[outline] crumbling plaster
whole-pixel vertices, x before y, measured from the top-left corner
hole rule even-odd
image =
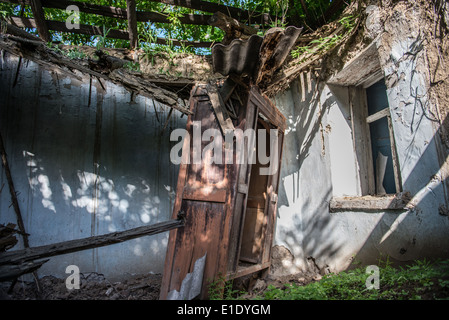
[[[404,2],[386,7],[388,12],[377,6],[368,6],[367,13],[366,38],[371,38],[376,50],[380,69],[385,78],[402,180],[403,190],[409,192],[413,197],[408,209],[400,211],[340,211],[330,214],[328,204],[333,196],[360,196],[360,180],[353,148],[351,122],[348,97],[348,85],[357,85],[364,72],[350,72],[346,69],[336,70],[331,85],[312,77],[312,85],[300,83],[300,79],[292,83],[288,91],[276,96],[276,104],[284,112],[289,122],[283,158],[275,244],[287,247],[294,257],[294,263],[289,263],[285,267],[293,272],[310,268],[307,261],[311,256],[321,270],[328,267],[333,271],[339,271],[349,267],[352,261],[356,260],[366,264],[378,263],[378,259],[388,257],[393,261],[401,263],[420,258],[439,258],[449,256],[449,251],[446,244],[449,239],[449,218],[442,214],[442,207],[447,208],[444,168],[446,157],[439,133],[441,121],[437,118],[438,104],[427,95],[430,85],[427,55],[430,44],[426,39],[424,29],[431,28],[423,17],[423,7]],[[313,89],[304,94],[301,90],[308,87]],[[354,62],[353,53],[346,66]],[[335,79],[346,79],[339,85]],[[353,83],[347,81],[352,73]]]
[[[177,179],[178,167],[170,162],[170,133],[173,128],[185,128],[187,116],[181,119],[179,111],[174,111],[165,130],[162,130],[170,109],[142,96],[133,96],[123,88],[103,80],[93,78],[91,89],[89,77],[83,77],[83,83],[72,78],[54,74],[27,60],[22,61],[15,86],[14,81],[19,59],[7,53],[3,57],[0,72],[0,128],[4,140],[26,230],[32,247],[124,230],[168,220],[171,216]],[[131,240],[120,244],[53,257],[38,270],[39,276],[50,275],[66,278],[65,270],[68,265],[77,265],[82,273],[100,272],[110,279],[125,277],[130,274],[162,273],[168,234],[163,234]],[[0,194],[0,223],[16,222],[3,169],[0,178],[0,187],[5,186]],[[21,248],[21,243],[14,248]]]

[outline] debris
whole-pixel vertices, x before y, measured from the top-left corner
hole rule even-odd
[[[167,296],[167,300],[191,300],[198,296],[201,292],[201,289],[203,280],[203,276],[206,259],[207,254],[200,258],[195,262],[194,267],[192,273],[188,273],[182,282],[181,286],[180,291],[174,290],[170,291]]]
[[[105,293],[107,297],[108,296],[112,293],[113,289],[114,290],[111,286],[110,289],[109,287]]]
[[[161,280],[161,275],[150,273],[148,274],[128,275],[125,280],[112,283],[101,274],[93,272],[89,274],[80,274],[80,289],[67,289],[65,283],[65,279],[58,278],[53,276],[46,276],[39,279],[41,286],[41,298],[45,300],[158,300]],[[7,282],[0,283],[0,299],[7,300],[37,300],[36,288],[33,282],[20,280],[11,293],[7,293],[9,285]]]
[[[19,231],[15,229],[16,224],[8,223],[6,226],[2,224],[0,224],[0,252],[3,252],[10,249],[16,245],[18,241],[14,234],[18,232]]]

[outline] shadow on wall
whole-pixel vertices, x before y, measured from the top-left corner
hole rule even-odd
[[[392,258],[398,263],[415,259],[426,258],[432,259],[449,257],[449,249],[447,245],[449,239],[448,182],[448,150],[441,138],[447,135],[445,131],[449,124],[449,120],[446,113],[442,122],[435,115],[439,112],[432,112],[432,108],[439,108],[432,105],[432,100],[429,93],[432,89],[427,89],[424,78],[420,73],[427,71],[422,69],[423,50],[422,39],[419,37],[409,45],[405,60],[397,64],[398,71],[387,77],[386,82],[390,83],[389,96],[400,101],[392,114],[394,129],[402,137],[395,142],[402,145],[403,152],[400,164],[400,168],[403,178],[403,192],[410,192],[412,198],[408,204],[409,210],[401,212],[386,212],[372,232],[370,237],[355,257],[362,261],[367,261],[380,254],[387,255]],[[404,79],[405,83],[398,81],[397,76],[400,72],[411,75]],[[444,71],[437,62],[436,70]],[[435,132],[432,137],[428,132]],[[414,52],[413,56],[408,54]]]
[[[13,87],[17,58],[7,55],[0,71],[0,94],[3,98],[0,107],[0,129],[3,136],[22,213],[31,246],[35,246],[76,239],[123,230],[167,220],[171,217],[177,179],[178,167],[171,163],[169,155],[173,144],[169,140],[170,129],[162,131],[169,109],[139,95],[132,101],[131,96],[126,90],[111,84],[94,80],[91,88],[88,79],[83,83],[41,70],[39,66],[31,62],[22,66],[15,86]],[[115,274],[127,272],[162,271],[168,234],[162,234],[133,240],[124,243],[53,258],[40,269],[52,274],[63,273],[67,264],[78,264],[82,272],[87,270]],[[7,192],[0,192],[0,223],[17,221]],[[185,119],[180,119],[174,112],[168,126],[185,128]],[[7,185],[3,171],[0,177],[0,186]]]
[[[403,180],[403,190],[413,195],[408,210],[396,211],[339,212],[330,214],[328,204],[333,195],[328,150],[328,139],[323,137],[328,129],[322,127],[324,116],[335,103],[340,106],[332,92],[323,91],[321,86],[317,97],[310,91],[302,101],[297,82],[294,82],[290,90],[276,98],[277,105],[287,117],[289,126],[287,131],[284,152],[279,193],[278,216],[275,244],[285,245],[296,259],[294,263],[302,270],[317,267],[323,271],[330,264],[332,268],[346,268],[351,260],[360,261],[365,264],[375,264],[379,259],[388,255],[395,262],[408,261],[419,258],[442,258],[448,256],[449,224],[446,194],[447,182],[447,167],[441,167],[447,160],[447,153],[440,141],[441,128],[447,127],[447,117],[436,134],[432,135],[437,124],[426,113],[424,96],[418,93],[418,83],[410,81],[410,102],[404,106],[404,110],[394,109],[392,115],[398,140]],[[407,120],[411,125],[403,125]]]
[[[291,265],[290,272],[321,269],[326,269],[326,265],[318,266],[314,259],[318,257],[331,257],[337,254],[344,244],[334,240],[330,237],[336,225],[328,213],[328,202],[332,195],[332,188],[329,170],[326,160],[327,142],[324,138],[323,120],[330,105],[335,101],[329,94],[323,102],[321,93],[324,85],[312,83],[299,88],[300,83],[295,81],[289,90],[276,98],[276,104],[287,117],[288,125],[286,136],[283,159],[280,186],[279,191],[278,218],[275,243],[288,247],[295,259],[294,263],[298,269]],[[306,93],[302,94],[304,87],[309,87]]]
[[[419,120],[416,127],[410,129],[410,143],[407,149],[407,157],[406,161],[418,159],[403,184],[403,191],[411,193],[411,199],[407,204],[408,209],[400,212],[395,211],[385,212],[379,222],[372,231],[368,240],[361,248],[355,257],[356,261],[361,261],[365,264],[376,264],[379,258],[384,259],[388,256],[391,261],[399,265],[418,259],[443,259],[449,257],[449,249],[447,245],[449,238],[449,213],[447,205],[447,189],[448,185],[447,174],[447,164],[448,154],[440,139],[443,129],[449,125],[449,120],[447,116],[423,152],[416,150],[415,140],[418,133]],[[426,117],[423,113],[420,117]]]

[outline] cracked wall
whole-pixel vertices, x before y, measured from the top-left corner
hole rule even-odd
[[[23,60],[14,86],[18,58],[7,53],[2,57],[0,73],[0,125],[26,229],[32,247],[124,230],[167,220],[171,217],[179,168],[170,162],[170,149],[173,144],[169,138],[171,129],[185,128],[187,116],[182,118],[177,110],[173,112],[166,129],[162,131],[170,109],[142,96],[133,96],[125,89],[103,80],[92,79],[92,88],[89,77],[84,77],[82,82],[46,71],[34,63]],[[98,272],[109,278],[118,278],[137,273],[162,273],[168,234],[164,233],[155,236],[139,238],[115,245],[54,257],[38,271],[39,276],[50,275],[66,278],[65,269],[70,264],[78,265],[81,273]],[[0,186],[6,185],[0,194],[0,223],[16,222],[3,169],[0,178]]]
[[[276,104],[288,119],[289,127],[286,132],[286,144],[290,147],[284,150],[279,196],[276,244],[287,247],[294,257],[293,272],[310,269],[307,259],[312,256],[320,269],[329,266],[332,271],[339,271],[349,267],[354,259],[366,264],[377,263],[379,258],[389,258],[398,264],[421,258],[441,258],[449,256],[446,244],[449,239],[449,220],[447,216],[447,149],[444,144],[444,130],[448,123],[445,110],[447,103],[447,79],[441,74],[448,73],[440,68],[447,60],[440,57],[447,48],[444,41],[435,43],[433,33],[437,19],[431,14],[434,10],[422,1],[412,2],[370,1],[376,5],[368,6],[364,34],[359,37],[365,43],[374,43],[378,55],[381,74],[385,79],[397,150],[403,189],[413,195],[409,208],[401,211],[384,210],[372,211],[357,210],[329,212],[329,201],[336,196],[361,196],[361,174],[353,142],[354,137],[349,99],[348,85],[355,85],[358,71],[363,65],[352,64],[353,69],[334,70],[337,81],[328,84],[319,77],[311,77],[312,83],[303,83],[301,78],[292,83],[288,91],[276,96]],[[346,56],[332,56],[327,59],[342,59],[349,63],[357,53],[352,52]]]

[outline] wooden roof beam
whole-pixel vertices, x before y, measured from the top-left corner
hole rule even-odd
[[[270,15],[266,13],[254,12],[250,13],[249,11],[238,8],[210,2],[201,0],[151,0],[149,1],[162,3],[175,6],[183,7],[200,11],[212,13],[221,12],[239,20],[249,20],[253,19],[257,17],[262,19],[258,19],[257,23],[266,24],[270,24],[270,19],[274,21],[275,17]]]
[[[41,0],[42,6],[46,8],[49,8],[65,10],[70,5],[75,5],[79,8],[80,12],[119,19],[128,20],[128,13],[126,9],[115,7],[93,4],[82,2],[67,0]],[[171,23],[167,16],[158,12],[136,11],[136,18],[138,22]],[[213,15],[193,14],[183,14],[183,16],[179,18],[180,22],[184,24],[201,25],[208,25],[208,20]],[[30,5],[31,0],[0,0],[0,2],[4,2],[8,3]]]
[[[46,20],[49,30],[72,33],[83,34],[94,36],[103,36],[103,30],[101,27],[89,25],[81,24],[79,29],[72,29],[68,30],[64,22],[56,21],[52,21]],[[180,45],[191,46],[197,48],[208,48],[212,46],[213,42],[195,41],[169,40],[162,38],[157,38],[155,43],[160,44],[167,45],[169,42],[175,46],[182,46]],[[8,21],[11,25],[22,28],[36,28],[36,23],[35,19],[22,17],[17,17],[13,16],[8,18]],[[111,29],[107,35],[108,38],[128,40],[130,39],[129,32],[123,30]]]
[[[136,48],[138,45],[138,36],[137,27],[136,6],[136,1],[134,0],[127,0],[127,10],[128,28],[130,44],[131,49],[132,48]]]
[[[45,20],[45,17],[41,2],[40,0],[30,0],[30,4],[32,9],[33,15],[35,19],[36,25],[37,30],[40,37],[46,42],[47,42],[51,41],[51,37]]]

